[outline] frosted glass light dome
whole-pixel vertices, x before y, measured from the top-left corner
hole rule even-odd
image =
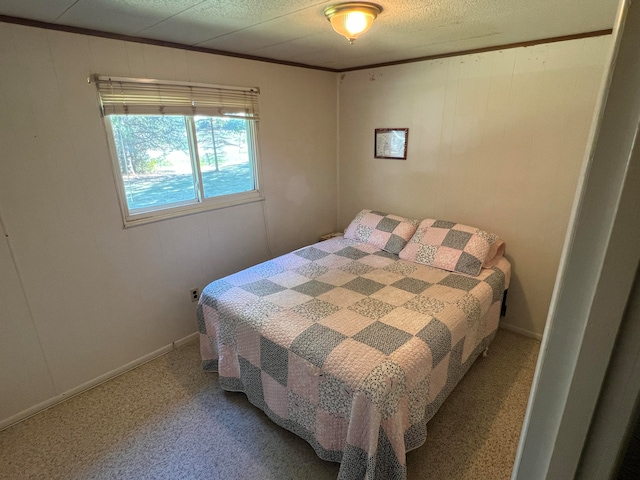
[[[381,7],[375,4],[364,2],[348,2],[327,7],[323,12],[336,32],[348,39],[351,44],[361,35],[368,31],[371,27],[378,14],[382,11]]]

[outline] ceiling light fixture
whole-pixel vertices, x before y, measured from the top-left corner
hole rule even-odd
[[[339,34],[348,39],[351,45],[358,37],[370,29],[378,14],[382,12],[382,7],[373,3],[363,2],[348,2],[327,7],[324,11],[324,14],[330,22],[334,30]]]

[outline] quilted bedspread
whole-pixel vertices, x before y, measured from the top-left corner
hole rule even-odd
[[[510,278],[510,263],[503,257],[493,268],[483,269],[478,277],[449,272],[404,260],[371,245],[339,237],[300,249],[216,281],[204,288],[197,311],[204,369],[218,371],[222,389],[245,392],[250,402],[264,411],[274,422],[307,440],[322,459],[341,462],[339,479],[406,479],[406,452],[420,446],[426,439],[426,424],[477,357],[492,340],[498,325],[502,297]]]

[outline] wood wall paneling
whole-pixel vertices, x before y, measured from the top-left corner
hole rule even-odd
[[[610,47],[610,37],[604,36],[440,59],[418,63],[350,72],[342,75],[339,90],[340,100],[339,173],[340,177],[339,226],[343,229],[361,208],[373,208],[417,218],[443,218],[480,227],[499,234],[505,239],[513,270],[508,313],[502,325],[539,338],[543,331],[562,247],[604,67]],[[374,128],[409,127],[409,154],[406,162],[374,159],[371,152]]]
[[[609,50],[609,37],[596,37],[337,74],[184,50],[8,24],[0,24],[0,108],[0,135],[4,156],[0,168],[0,207],[16,256],[15,265],[3,243],[0,306],[2,344],[10,374],[2,376],[1,418],[5,419],[98,378],[195,331],[195,310],[187,295],[189,289],[316,240],[321,234],[345,227],[361,208],[376,208],[417,218],[434,216],[476,225],[504,236],[514,272],[506,326],[536,336],[542,332],[605,59]],[[267,201],[123,229],[104,131],[94,87],[85,81],[91,73],[259,87],[262,119],[259,126],[262,184]],[[373,130],[382,127],[410,127],[407,161],[373,159]],[[8,388],[17,377],[21,373],[20,389]]]
[[[316,241],[320,235],[336,229],[336,74],[287,66],[2,23],[0,27],[0,137],[4,149],[0,170],[0,208],[13,246],[25,293],[20,298],[15,278],[5,269],[6,251],[2,251],[0,319],[3,353],[8,355],[0,386],[0,422],[48,402],[147,356],[196,331],[195,304],[190,301],[189,290],[268,258],[271,250],[278,254]],[[87,83],[87,77],[93,73],[259,87],[262,118],[259,128],[262,180],[266,201],[186,216],[131,228],[123,229],[103,123],[99,111],[95,86]],[[10,388],[20,372],[20,388]],[[24,354],[17,355],[14,345],[22,345]],[[312,122],[300,122],[311,111]]]

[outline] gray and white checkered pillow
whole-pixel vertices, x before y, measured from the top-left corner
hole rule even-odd
[[[405,246],[415,232],[418,225],[419,221],[377,211],[368,210],[364,209],[358,214],[346,229],[344,234],[344,238],[356,240],[361,242],[368,243],[393,254],[398,254]]]
[[[504,242],[497,236],[474,227],[448,221],[429,219],[424,219],[419,225],[414,235],[399,254],[402,259],[435,267],[446,270],[477,276],[483,268],[488,268],[494,265],[504,253]]]

